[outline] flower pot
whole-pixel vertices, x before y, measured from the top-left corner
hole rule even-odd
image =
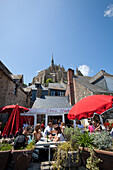
[[[14,162],[14,170],[27,170],[29,166],[32,156],[33,149],[31,150],[13,150],[12,153],[12,158]]]
[[[79,167],[81,165],[81,161],[80,156],[78,151],[68,151],[68,156],[66,156],[66,152],[65,151],[61,151],[61,159],[65,156],[67,157],[63,160],[62,165],[62,167],[67,168],[72,168],[70,169],[77,167]]]
[[[84,148],[84,149],[81,147],[79,147],[79,148],[81,152],[80,151],[81,155],[80,153],[81,157],[81,159],[84,166],[86,166],[87,160],[90,155],[89,151],[88,153],[88,148]]]
[[[0,170],[6,170],[8,165],[9,157],[11,153],[11,151],[0,151]]]
[[[109,170],[113,169],[113,152],[101,150],[95,149],[96,155],[98,157],[103,161],[98,164],[99,170]]]
[[[102,160],[102,162],[100,162],[96,165],[99,167],[99,170],[109,170],[113,169],[113,152],[101,150],[96,149],[94,150],[96,155],[96,156]],[[87,158],[91,155],[90,154],[88,151],[88,148],[84,148],[84,149],[83,151],[81,147],[80,150],[82,150],[81,154],[82,160],[84,164],[85,167],[86,165]]]

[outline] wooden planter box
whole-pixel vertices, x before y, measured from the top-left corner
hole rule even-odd
[[[6,170],[8,166],[9,157],[11,153],[11,151],[0,151],[0,170]]]
[[[95,149],[94,151],[95,151],[97,157],[101,159],[103,161],[99,163],[98,164],[99,170],[112,170],[113,168],[113,152],[109,151],[107,151]],[[81,154],[82,160],[84,164],[85,167],[86,165],[86,161],[87,159],[90,155],[89,151],[88,153],[88,148],[84,148],[84,149],[83,151],[81,147],[80,150],[82,150]]]
[[[32,156],[33,149],[31,150],[14,150],[10,153],[12,153],[12,158],[14,162],[14,170],[27,170],[29,166]]]

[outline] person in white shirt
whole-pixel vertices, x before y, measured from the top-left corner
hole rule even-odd
[[[53,141],[55,142],[60,141],[65,141],[65,139],[60,127],[59,126],[55,129],[57,133]]]
[[[44,133],[44,137],[47,137],[47,135],[50,135],[52,131],[52,122],[49,122],[47,127],[45,128]]]

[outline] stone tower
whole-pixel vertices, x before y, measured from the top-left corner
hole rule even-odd
[[[53,53],[52,55],[51,66],[52,68],[54,65]]]

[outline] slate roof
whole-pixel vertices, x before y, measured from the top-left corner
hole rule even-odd
[[[52,96],[45,96],[45,98],[37,98],[34,103],[32,107],[33,108],[71,108],[71,106],[68,102],[67,97]]]
[[[103,76],[103,77],[106,76],[113,77],[113,75],[112,75],[108,73],[103,70],[102,70],[99,72],[90,79],[90,83],[93,83]]]
[[[89,82],[91,78],[92,77],[80,76],[74,76],[74,79],[80,83],[84,86],[86,87],[91,91],[95,93],[109,93],[111,92],[106,90],[102,88],[101,88],[98,86],[94,84],[92,84]]]
[[[52,89],[63,90],[67,90],[66,89],[61,83],[49,83],[49,87],[47,88]]]

